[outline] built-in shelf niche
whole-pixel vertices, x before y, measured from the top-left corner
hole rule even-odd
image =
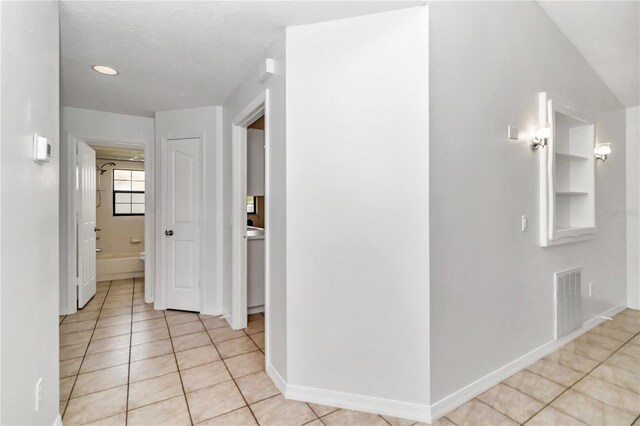
[[[594,163],[595,121],[592,115],[576,106],[540,93],[539,119],[541,123],[549,123],[551,127],[551,137],[541,156],[541,246],[545,247],[581,241],[592,238],[595,233],[595,208]]]

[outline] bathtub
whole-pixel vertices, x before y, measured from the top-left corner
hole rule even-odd
[[[96,254],[96,275],[97,281],[104,281],[137,277],[144,277],[144,261],[140,260],[140,253],[104,253],[100,252]]]

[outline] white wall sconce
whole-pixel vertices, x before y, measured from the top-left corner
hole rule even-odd
[[[548,143],[548,139],[551,138],[551,127],[550,123],[542,123],[536,130],[534,137],[532,137],[530,144],[531,150],[536,151],[540,147],[546,147]]]
[[[601,144],[596,144],[594,151],[595,158],[598,160],[606,161],[608,156],[611,152],[611,143],[599,143]]]

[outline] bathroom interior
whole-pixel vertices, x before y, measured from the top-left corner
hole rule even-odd
[[[121,149],[93,146],[96,153],[96,281],[105,281],[142,277],[144,276],[145,181],[144,160],[144,152],[128,149]]]
[[[252,315],[264,313],[265,307],[265,178],[265,149],[264,114],[247,127],[247,164],[246,168],[247,174],[247,255],[247,314]]]

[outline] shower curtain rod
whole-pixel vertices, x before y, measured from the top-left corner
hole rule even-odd
[[[136,159],[122,158],[110,157],[98,156],[100,157],[96,157],[96,160],[119,161],[128,162],[137,162],[144,163],[145,161],[141,159],[135,160]]]

